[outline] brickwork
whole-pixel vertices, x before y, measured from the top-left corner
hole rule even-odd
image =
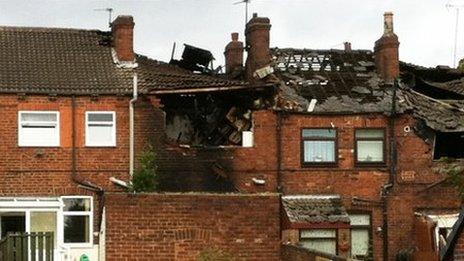
[[[463,261],[464,259],[464,238],[463,233],[460,233],[458,238],[454,246],[453,253],[453,259],[451,260],[458,261]]]
[[[292,245],[284,245],[282,246],[281,255],[281,260],[284,261],[315,261],[324,260],[343,261],[347,260],[346,258],[328,254],[322,253],[320,253],[303,248]]]
[[[256,195],[182,194],[146,194],[136,195],[120,193],[106,195],[106,219],[107,225],[106,246],[107,260],[196,260],[200,253],[204,253],[210,249],[215,249],[241,260],[279,260],[280,252],[280,222],[279,218],[280,204],[279,198],[277,194]]]
[[[380,114],[374,115],[324,116],[291,114],[282,116],[281,129],[281,164],[280,177],[283,194],[340,194],[348,212],[361,212],[370,214],[372,218],[372,226],[373,248],[375,260],[383,260],[383,232],[377,230],[383,226],[383,216],[381,190],[389,181],[390,166],[388,149],[390,141],[387,117]],[[394,260],[398,251],[405,248],[414,247],[414,212],[424,212],[438,214],[455,213],[459,207],[459,201],[453,189],[446,185],[441,185],[429,190],[422,191],[429,185],[444,178],[433,171],[433,152],[431,142],[420,137],[414,132],[415,122],[410,116],[402,116],[395,120],[395,134],[398,153],[398,166],[396,181],[387,198],[388,219],[389,259]],[[253,114],[255,143],[253,148],[235,148],[228,151],[229,164],[235,186],[246,192],[255,192],[261,189],[276,191],[278,176],[278,151],[277,113],[270,111],[260,111]],[[301,163],[301,129],[311,127],[331,128],[332,124],[337,129],[339,161],[337,167],[303,167]],[[375,167],[358,167],[354,161],[354,133],[356,128],[384,128],[386,132],[387,160],[386,165]],[[268,180],[265,186],[254,185],[250,180],[255,176],[260,176]],[[355,199],[362,199],[370,202],[362,202]]]

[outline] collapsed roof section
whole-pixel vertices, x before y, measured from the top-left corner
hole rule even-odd
[[[276,109],[313,113],[354,113],[377,112],[387,113],[391,112],[392,90],[391,85],[386,86],[376,72],[375,64],[372,51],[366,50],[351,50],[347,51],[339,50],[285,49],[272,48],[271,51],[274,63],[275,74],[280,80],[279,90],[276,99]],[[402,110],[399,105],[397,110]]]

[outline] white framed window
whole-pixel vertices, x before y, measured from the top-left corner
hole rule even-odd
[[[335,229],[310,229],[306,230],[300,230],[300,238],[299,242],[303,247],[321,252],[333,254],[337,254],[337,234]]]
[[[62,199],[64,205],[63,210],[63,243],[72,246],[88,246],[93,244],[93,201],[91,196],[63,196]]]
[[[116,146],[116,123],[115,112],[109,111],[87,111],[86,114],[86,146],[103,147],[111,147]]]
[[[372,244],[371,239],[371,216],[368,214],[356,214],[352,213],[354,214],[349,214],[350,223],[351,227],[351,253],[354,258],[364,259],[368,258],[372,254],[370,250],[371,244]]]
[[[18,111],[18,145],[22,147],[60,147],[60,115],[58,111]]]

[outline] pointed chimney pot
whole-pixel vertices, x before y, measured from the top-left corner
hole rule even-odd
[[[113,38],[113,46],[116,52],[119,61],[127,62],[131,62],[135,60],[135,56],[133,46],[133,31],[135,23],[132,16],[120,15],[111,23],[112,34]]]
[[[377,71],[382,78],[386,83],[392,83],[399,75],[399,43],[398,38],[393,29],[393,12],[386,12],[384,15],[384,30],[383,34],[381,38],[375,42],[374,52],[375,56],[375,60]]]

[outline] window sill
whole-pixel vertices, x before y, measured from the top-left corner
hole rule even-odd
[[[18,145],[19,148],[59,148],[62,146],[58,145]]]
[[[63,243],[63,246],[73,249],[78,249],[78,248],[82,249],[86,249],[93,248],[94,247],[93,243]]]
[[[358,162],[353,165],[357,168],[380,168],[384,169],[388,167],[386,163],[385,162],[375,163],[362,163]]]
[[[333,163],[302,163],[301,166],[303,168],[337,168],[339,167],[337,162]]]
[[[114,145],[85,145],[86,148],[115,148],[118,146]]]

